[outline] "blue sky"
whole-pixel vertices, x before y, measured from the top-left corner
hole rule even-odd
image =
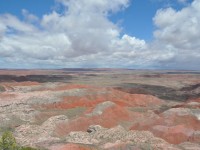
[[[3,68],[49,68],[72,67],[112,67],[145,69],[200,69],[199,65],[200,51],[198,47],[200,42],[199,40],[200,34],[197,28],[200,23],[200,18],[198,8],[200,7],[199,0],[115,0],[111,1],[107,0],[78,0],[76,1],[70,0],[1,0],[0,9],[0,61]]]
[[[153,31],[155,27],[153,23],[152,19],[158,9],[167,7],[169,5],[176,9],[180,9],[180,8],[184,7],[185,4],[179,3],[176,1],[170,2],[155,0],[134,0],[130,1],[130,6],[122,11],[113,14],[108,18],[115,23],[119,23],[120,25],[123,29],[123,33],[127,33],[133,36],[147,40],[152,40],[153,36]],[[42,18],[43,15],[47,13],[51,13],[52,10],[57,7],[57,6],[54,0],[43,0],[45,1],[37,0],[1,0],[0,11],[1,14],[8,13],[14,14],[23,20],[22,9],[26,9],[27,10],[31,13],[41,18]]]

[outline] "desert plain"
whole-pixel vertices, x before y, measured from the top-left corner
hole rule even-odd
[[[46,70],[0,70],[0,135],[7,130],[11,131],[19,144],[25,146],[30,146],[38,149],[59,150],[200,150],[200,72],[196,71],[156,70],[107,69],[68,69]]]

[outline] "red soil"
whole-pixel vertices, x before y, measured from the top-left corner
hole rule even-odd
[[[50,90],[60,91],[58,90],[80,89],[84,89],[89,92],[82,96],[69,96],[65,97],[59,102],[54,103],[50,104],[44,104],[40,107],[47,110],[52,109],[61,110],[74,108],[79,107],[83,107],[87,110],[82,114],[73,119],[68,122],[58,124],[56,127],[54,132],[56,136],[62,137],[73,131],[86,131],[90,125],[95,125],[97,124],[107,128],[109,128],[128,122],[132,125],[131,130],[146,130],[151,131],[154,135],[162,138],[169,142],[174,144],[178,144],[182,142],[191,141],[195,141],[199,139],[198,135],[195,137],[191,134],[196,130],[200,130],[200,122],[195,116],[191,115],[184,115],[182,116],[178,115],[179,109],[177,111],[166,113],[161,113],[155,114],[153,110],[145,112],[138,112],[129,110],[128,107],[134,108],[135,107],[143,108],[147,110],[152,107],[160,106],[166,102],[156,97],[150,95],[138,94],[132,94],[120,91],[115,89],[109,88],[96,88],[91,86],[81,85],[68,85],[62,86],[62,85]],[[110,101],[116,104],[103,110],[103,113],[98,115],[88,116],[96,107],[99,103]],[[57,114],[51,113],[42,113],[34,118],[41,121],[42,116],[47,118]],[[173,108],[187,108],[188,102],[196,102],[200,101],[199,99],[186,102],[172,107]],[[78,146],[76,144],[75,148]]]
[[[0,99],[7,99],[8,101],[9,98],[13,98],[17,96],[15,94],[5,93],[0,93]]]
[[[52,89],[53,88],[42,89],[45,90],[56,91],[60,91],[74,89],[79,89],[90,88],[90,86],[86,85],[72,84],[68,84],[70,85],[61,85],[56,87]]]
[[[164,102],[159,99],[153,96],[140,94],[130,94],[126,93],[116,90],[108,90],[108,92],[107,93],[99,94],[93,94],[82,96],[83,97],[69,96],[64,98],[63,101],[53,104],[49,104],[42,107],[44,107],[49,109],[53,108],[64,109],[77,107],[81,106],[86,107],[93,107],[97,104],[101,102],[108,101],[112,101],[121,106],[144,106],[142,107],[149,106],[153,106],[162,104]],[[90,93],[94,93],[102,90],[98,89],[90,89]],[[78,86],[73,87],[72,85],[73,89],[74,88]]]
[[[74,144],[67,144],[65,145],[55,146],[50,149],[55,150],[97,150],[95,149],[90,147],[90,148],[85,146]]]
[[[194,130],[188,128],[184,125],[178,125],[176,126],[169,127],[163,126],[157,126],[153,127],[153,132],[155,135],[160,137],[164,139],[168,142],[174,144],[179,144],[186,141],[190,141],[191,137],[192,139],[192,135],[194,131]]]
[[[120,106],[117,105],[106,109],[101,115],[94,116],[88,117],[90,116],[83,116],[75,119],[67,123],[63,124],[59,124],[56,129],[56,134],[60,136],[63,136],[68,134],[69,132],[74,131],[86,131],[90,125],[94,125],[97,124],[107,128],[110,128],[118,125],[120,122],[125,121],[130,121],[130,114],[127,110]]]
[[[128,110],[127,107],[131,107],[138,106],[143,107],[159,105],[163,103],[164,102],[155,97],[149,95],[135,94],[131,94],[108,88],[109,89],[91,88],[86,87],[82,86],[71,86],[70,88],[80,87],[82,88],[83,87],[90,91],[91,94],[86,95],[81,97],[77,96],[70,96],[66,97],[60,102],[59,102],[52,104],[43,105],[42,107],[46,109],[68,109],[78,107],[83,107],[87,108],[87,109],[86,113],[73,120],[72,120],[68,123],[58,125],[56,129],[56,134],[60,136],[63,136],[68,134],[69,132],[74,131],[86,131],[89,125],[97,124],[107,128],[113,127],[125,121],[129,121],[130,122],[137,118],[137,119],[141,117],[141,113],[133,112]],[[86,115],[90,113],[95,109],[96,105],[106,101],[110,101],[115,103],[116,105],[108,108],[104,110],[104,111],[101,115],[93,116],[90,117]],[[101,91],[105,91],[103,92],[101,94]],[[70,87],[66,87],[64,88],[68,88]]]

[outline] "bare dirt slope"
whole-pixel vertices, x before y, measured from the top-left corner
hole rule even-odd
[[[176,150],[181,149],[196,150],[200,149],[200,73],[194,71],[190,72],[180,71],[158,71],[111,69],[64,69],[60,70],[0,70],[0,134],[6,130],[11,130],[14,134],[18,142],[22,145],[30,146],[38,148],[54,150],[90,150],[107,149],[111,150],[124,149],[122,150],[137,149],[145,150],[154,149],[165,149]]]

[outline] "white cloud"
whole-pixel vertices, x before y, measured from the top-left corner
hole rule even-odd
[[[133,61],[131,58],[127,59],[122,57],[130,56],[134,55],[134,51],[140,51],[145,49],[146,45],[145,41],[125,34],[120,38],[121,29],[109,20],[108,16],[112,13],[119,11],[129,6],[129,0],[116,0],[112,1],[104,0],[95,0],[97,1],[89,0],[56,0],[61,4],[65,5],[66,9],[64,12],[60,13],[56,12],[55,10],[48,14],[44,14],[40,20],[35,16],[31,14],[26,10],[22,10],[22,14],[24,15],[25,21],[21,21],[15,16],[8,14],[0,15],[0,22],[4,22],[0,26],[0,30],[4,35],[0,44],[0,56],[7,60],[9,62],[10,60],[15,61],[18,63],[23,63],[25,59],[30,65],[39,64],[48,64],[66,67],[93,66],[101,67],[108,66],[110,67],[115,66],[119,66],[119,60],[124,60],[123,64],[129,63],[126,61]],[[34,25],[34,21],[38,23],[38,25]],[[12,29],[12,32],[8,31]]]
[[[56,1],[61,3],[68,7],[68,13],[73,14],[86,13],[91,12],[100,14],[99,13],[106,15],[104,14],[108,14],[111,10],[111,12],[116,12],[122,9],[127,7],[129,4],[129,0],[111,0],[113,1],[105,0],[79,0],[75,1],[71,0],[56,0]]]
[[[200,59],[199,55],[200,51],[200,32],[199,28],[200,24],[200,2],[199,0],[195,0],[192,4],[184,8],[179,11],[174,10],[173,8],[161,9],[157,12],[155,17],[154,18],[154,22],[157,27],[157,29],[154,33],[156,39],[163,47],[163,49],[166,49],[166,46],[170,47],[175,53],[175,55],[172,60],[169,60],[169,67],[181,66],[182,64],[182,68],[186,68],[189,64],[192,70],[193,69],[200,69],[199,62],[200,64]]]
[[[200,24],[200,6],[198,0],[195,1],[181,10],[177,11],[171,8],[161,9],[157,12],[153,20],[158,29],[154,32],[155,40],[151,43],[147,43],[143,40],[126,34],[122,35],[121,28],[108,19],[109,15],[127,8],[129,4],[129,0],[115,0],[111,1],[107,0],[56,0],[57,4],[65,7],[62,13],[57,13],[61,11],[53,10],[51,13],[45,14],[40,18],[28,12],[28,10],[21,10],[24,17],[23,21],[16,17],[10,14],[4,14],[0,15],[0,59],[4,66],[13,66],[13,64],[23,67],[136,67],[140,68],[165,67],[163,68],[177,67],[181,68],[181,64],[184,64],[184,67],[194,68],[198,68],[199,61],[200,31],[198,28]]]
[[[34,15],[29,13],[28,10],[24,9],[22,9],[22,13],[26,21],[32,23],[40,21],[39,20],[39,18],[38,17]]]
[[[8,14],[3,14],[5,15],[1,15],[0,18],[1,21],[5,29],[6,26],[7,30],[7,31],[12,30],[20,32],[33,32],[37,29],[34,26],[25,22],[21,21],[15,16]]]

